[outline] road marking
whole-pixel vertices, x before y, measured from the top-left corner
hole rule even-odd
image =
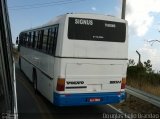
[[[25,88],[26,88],[29,93],[35,101],[38,108],[42,116],[42,119],[46,119],[47,118],[47,119],[52,118],[54,118],[47,115],[47,113],[44,117],[43,112],[44,112],[40,105],[42,105],[45,109],[46,111],[50,113],[50,112],[47,108],[43,102],[44,101],[40,101],[42,100],[37,96],[36,98],[34,94],[33,95],[33,91],[31,91],[30,87],[29,89],[30,86],[31,87],[31,86],[27,84],[29,86],[29,88],[28,86],[27,88],[25,81],[24,83],[23,79],[24,80],[22,76],[21,78],[21,76],[17,74],[17,78],[16,78],[24,87]],[[20,81],[20,79],[21,79],[21,80]],[[40,102],[40,103],[39,104],[39,102]],[[48,117],[46,117],[46,116],[47,116]]]
[[[126,117],[124,118],[133,119],[125,114],[125,113],[120,110],[109,104],[108,105],[109,107],[115,110],[119,113],[125,116]]]

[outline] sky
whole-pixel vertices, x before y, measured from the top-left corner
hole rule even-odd
[[[44,24],[52,19],[56,16],[67,13],[95,13],[115,16],[120,18],[121,12],[121,0],[8,0],[9,16],[10,18],[12,34],[13,38],[13,42],[15,42],[16,38],[18,35],[22,30],[38,26]],[[153,68],[155,71],[160,70],[160,43],[155,43],[152,45],[148,42],[146,41],[151,40],[159,40],[160,38],[160,4],[160,0],[125,0],[127,1],[126,6],[127,4],[126,11],[126,20],[128,21],[129,33],[128,31],[129,37],[129,51],[128,55],[129,55],[128,59],[134,59],[136,63],[138,60],[138,55],[135,53],[137,49],[140,53],[142,58],[142,62],[147,61],[145,60],[150,59],[152,64],[153,64]]]

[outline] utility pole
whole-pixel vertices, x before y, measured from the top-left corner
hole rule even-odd
[[[139,57],[138,64],[140,64],[141,60],[141,55],[140,54],[136,49],[136,53],[137,53]]]
[[[125,19],[125,15],[126,7],[126,0],[122,0],[122,11],[121,18],[124,19]]]
[[[141,55],[136,49],[136,53],[137,53],[139,57],[138,61],[137,66],[142,67],[143,65],[141,62]]]

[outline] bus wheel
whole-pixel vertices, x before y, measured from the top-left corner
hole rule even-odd
[[[33,85],[35,92],[36,95],[37,93],[37,75],[36,70],[37,69],[33,68],[32,77],[33,81]]]
[[[19,56],[19,64],[20,72],[22,70],[21,67],[21,58]]]

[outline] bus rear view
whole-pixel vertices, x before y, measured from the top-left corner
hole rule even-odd
[[[127,22],[124,20],[109,16],[90,14],[67,14],[66,19],[64,25],[63,38],[61,41],[57,42],[57,46],[61,46],[60,50],[55,51],[57,52],[55,59],[55,63],[59,69],[58,79],[55,86],[56,90],[54,94],[54,104],[61,106],[84,105],[95,105],[117,103],[122,102],[125,98],[126,71],[127,69],[128,48],[127,29]]]

